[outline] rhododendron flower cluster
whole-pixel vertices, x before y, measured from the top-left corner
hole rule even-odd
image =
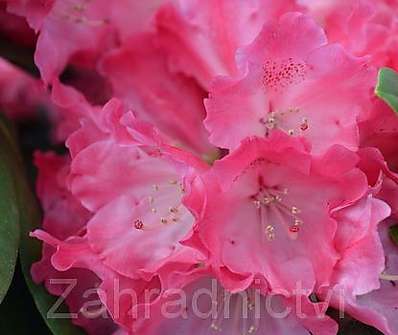
[[[38,170],[37,191],[44,213],[42,227],[30,234],[43,242],[42,259],[31,267],[34,282],[45,285],[50,294],[63,295],[63,288],[54,279],[75,280],[73,291],[65,298],[74,322],[89,334],[120,335],[222,334],[323,335],[337,334],[338,324],[324,312],[332,307],[389,335],[398,334],[398,246],[388,234],[398,222],[398,118],[392,109],[374,94],[378,71],[383,65],[398,70],[398,3],[386,0],[313,1],[309,0],[122,0],[118,1],[88,0],[7,0],[6,11],[25,20],[37,35],[35,62],[41,73],[42,84],[0,62],[0,87],[7,86],[0,94],[0,104],[15,104],[13,116],[28,112],[37,100],[48,107],[53,125],[53,142],[66,143],[67,153],[37,152],[34,159]],[[29,90],[28,101],[19,101],[15,90]],[[14,83],[10,88],[7,77],[12,75]]]

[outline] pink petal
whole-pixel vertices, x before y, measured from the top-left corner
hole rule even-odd
[[[352,206],[343,209],[336,213],[335,218],[340,222],[336,235],[336,245],[342,257],[335,268],[333,280],[346,286],[349,291],[356,295],[364,294],[379,288],[379,275],[382,271],[384,267],[384,255],[377,228],[379,223],[390,215],[390,209],[387,204],[370,196],[369,197]]]
[[[177,207],[172,196],[164,194],[163,196],[154,197],[154,203],[146,199],[137,205],[133,197],[123,196],[110,203],[100,210],[88,224],[88,238],[93,250],[97,252],[105,264],[121,274],[130,277],[136,277],[141,272],[155,273],[163,264],[170,257],[184,247],[179,242],[187,235],[192,228],[193,222],[193,216],[183,207]],[[152,212],[151,208],[156,208],[156,213]],[[176,214],[170,212],[172,207]]]
[[[45,154],[37,152],[35,155],[35,163],[39,172],[37,182],[37,194],[41,202],[44,212],[43,228],[56,237],[61,239],[65,239],[70,236],[79,234],[84,229],[87,222],[91,215],[86,209],[82,207],[78,200],[74,198],[67,187],[67,178],[70,167],[70,160],[65,157],[58,156],[53,153],[47,153]]]
[[[203,105],[204,92],[196,85],[194,81],[181,75],[173,74],[168,70],[162,52],[155,44],[154,35],[150,34],[142,34],[126,42],[123,47],[108,54],[101,64],[102,73],[108,77],[112,84],[115,95],[124,101],[128,107],[133,110],[139,118],[153,124],[168,136],[172,140],[174,145],[185,147],[192,151],[202,154],[206,154],[214,150],[207,141],[207,134],[204,129],[202,123],[205,113]],[[141,45],[137,50],[136,45]]]
[[[379,288],[365,294],[359,295],[355,295],[344,281],[334,281],[335,287],[332,289],[331,302],[335,307],[343,307],[345,312],[349,313],[350,315],[363,322],[377,328],[385,334],[390,335],[396,334],[398,330],[398,325],[396,317],[396,310],[398,307],[398,293],[395,281],[381,280]],[[391,241],[388,233],[388,229],[391,224],[395,224],[394,221],[387,221],[382,224],[379,229],[385,255],[385,273],[394,276],[398,273],[398,261],[397,246]],[[352,264],[351,267],[358,264]]]
[[[49,103],[49,99],[44,88],[40,82],[18,68],[11,64],[1,58],[0,61],[0,108],[4,114],[13,119],[30,118],[36,117],[38,108],[46,107]]]

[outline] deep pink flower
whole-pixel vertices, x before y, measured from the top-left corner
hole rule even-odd
[[[328,283],[334,266],[339,258],[339,247],[336,237],[337,228],[347,219],[341,210],[348,206],[356,203],[366,196],[368,189],[366,177],[356,166],[359,160],[358,155],[339,146],[333,146],[323,157],[312,157],[306,150],[301,140],[292,138],[276,130],[268,139],[253,138],[245,140],[239,148],[220,161],[215,162],[214,167],[194,184],[192,206],[198,215],[196,234],[203,245],[210,253],[216,267],[227,267],[231,272],[252,277],[258,274],[266,277],[272,291],[284,293],[292,291],[299,281],[308,290]],[[197,208],[197,199],[202,199],[203,208]],[[365,208],[372,213],[369,202]]]
[[[138,252],[136,258],[124,251],[118,254],[108,248],[108,242],[100,237],[106,237],[105,231],[97,231],[98,223],[105,213],[100,211],[90,222],[92,215],[68,190],[68,178],[70,174],[70,160],[50,154],[36,154],[36,163],[40,171],[37,188],[45,214],[43,228],[47,232],[37,231],[31,235],[45,241],[42,260],[34,265],[32,269],[33,277],[37,283],[44,282],[49,292],[59,296],[65,287],[52,283],[52,279],[69,279],[77,280],[77,286],[67,300],[71,313],[77,313],[79,317],[73,321],[83,327],[91,334],[110,334],[112,329],[116,329],[112,319],[103,319],[103,314],[110,313],[114,321],[128,329],[134,321],[129,312],[133,307],[131,300],[124,298],[114,304],[115,281],[122,289],[135,289],[137,293],[152,284],[157,285],[156,277],[151,281],[137,279],[132,280],[107,267],[108,260],[102,251],[108,251],[111,265],[117,265],[124,261],[137,262],[147,260],[152,264],[158,260],[161,267],[162,257],[166,258],[173,250],[165,246],[171,243],[178,245],[178,236],[184,236],[190,228],[189,224],[184,228],[185,222],[189,223],[189,215],[183,208],[179,208],[179,213],[172,213],[167,205],[168,200],[173,201],[173,189],[180,190],[181,185],[173,180],[181,165],[181,172],[184,159],[189,160],[190,156],[164,144],[164,154],[154,148],[152,153],[139,148],[138,142],[131,141],[130,146],[136,146],[120,153],[129,159],[128,164],[136,162],[137,156],[127,156],[132,152],[142,155],[143,163],[134,171],[141,171],[141,192],[145,192],[145,187],[151,191],[155,191],[152,183],[163,182],[170,192],[162,192],[152,205],[160,210],[158,215],[147,209],[150,213],[159,219],[152,227],[146,222],[142,227],[135,223],[136,219],[131,219],[125,232],[120,221],[120,230],[114,229],[114,237],[128,248],[134,246],[139,251],[138,243],[151,243],[152,253],[148,253],[144,245],[142,249],[146,252]],[[72,155],[79,157],[79,150],[86,149],[83,145],[91,146],[89,140],[106,139],[110,136],[105,127],[115,125],[122,113],[121,104],[113,100],[106,106],[103,114],[99,115],[92,110],[93,116],[99,116],[91,125],[91,131],[97,126],[97,138],[80,136],[79,132],[74,133]],[[146,143],[161,143],[160,139],[150,138],[156,134],[152,128],[137,121],[133,118],[126,118],[126,124],[134,135],[141,140],[140,146]],[[174,262],[195,264],[203,257],[188,247],[179,246],[178,250],[174,250],[173,256],[164,268],[172,268]],[[88,302],[95,298],[97,293],[107,309],[96,318],[90,319],[79,311]],[[129,236],[130,231],[146,232],[147,227],[155,228],[146,238]],[[175,214],[177,222],[170,221],[162,225],[160,221],[161,210],[169,216]],[[151,164],[155,164],[159,168],[162,163],[162,158],[170,163],[164,163],[162,171],[158,173],[152,167],[152,175],[156,180],[151,179],[151,170],[145,175],[145,169],[151,169]],[[127,204],[125,210],[138,202],[140,190],[136,190],[137,197]],[[140,268],[131,263],[127,266],[131,272],[136,274]],[[108,220],[110,232],[115,228],[114,213],[112,219]],[[131,183],[140,181],[138,176],[131,180],[129,186],[134,187]],[[94,237],[94,247],[92,250],[89,239]],[[89,297],[83,294],[90,290],[95,290]],[[121,202],[115,200],[109,207],[113,207]],[[146,268],[152,278],[154,269]],[[176,161],[169,159],[166,155],[173,155]],[[127,194],[118,198],[123,199],[133,195]],[[203,164],[198,161],[198,167],[205,168]],[[154,242],[159,244],[159,248],[155,248]],[[126,218],[120,212],[121,220]],[[197,161],[193,159],[189,162],[193,164]],[[145,164],[144,155],[148,156]],[[124,266],[120,272],[126,271]],[[120,240],[124,235],[125,241]],[[102,164],[94,161],[93,164]],[[129,257],[124,259],[121,255]]]
[[[145,290],[154,290],[158,295],[161,289],[158,276],[153,276],[152,280],[130,279],[106,266],[107,261],[101,253],[97,253],[92,249],[88,240],[87,223],[92,215],[82,207],[66,188],[66,179],[69,169],[68,160],[51,154],[37,154],[36,163],[39,169],[38,192],[44,208],[45,218],[43,227],[46,231],[35,231],[31,235],[45,242],[43,249],[43,259],[32,266],[32,273],[34,280],[38,283],[44,282],[48,291],[53,295],[62,295],[66,286],[73,281],[77,284],[66,299],[70,313],[76,313],[77,318],[73,318],[73,322],[81,326],[90,334],[110,334],[117,329],[116,323],[123,327],[117,334],[123,334],[125,329],[130,330],[137,318],[131,312],[141,304],[145,304]],[[189,247],[181,247],[169,260],[168,264],[160,265],[162,269],[161,274],[189,268],[203,261],[204,257]],[[89,307],[93,307],[93,301],[102,301],[103,309],[100,303],[95,304],[94,318]],[[130,222],[129,230],[135,230],[134,222]],[[132,291],[136,295],[137,301],[130,299]],[[138,248],[137,243],[145,241],[138,238],[133,245]],[[119,253],[118,260],[122,260],[126,253]],[[158,234],[158,242],[168,242],[159,239]],[[63,285],[58,282],[64,280]],[[112,318],[107,317],[108,312]],[[155,246],[152,242],[151,249]],[[117,237],[122,237],[123,233]]]
[[[234,148],[248,135],[266,136],[276,129],[280,129],[292,135],[303,136],[311,143],[314,153],[325,152],[332,144],[340,144],[355,150],[358,146],[358,135],[357,118],[367,108],[374,79],[374,70],[367,66],[367,59],[353,57],[347,53],[338,45],[328,44],[323,31],[311,18],[297,13],[288,13],[275,22],[268,22],[254,42],[238,52],[239,65],[245,70],[241,78],[221,77],[215,81],[206,104],[208,114],[205,124],[211,133],[210,140],[216,145],[226,148]]]
[[[91,248],[99,254],[105,265],[126,276],[134,277],[148,273],[150,277],[170,256],[180,252],[183,247],[179,242],[190,235],[194,222],[193,216],[185,207],[183,203],[185,189],[190,187],[190,181],[195,174],[207,169],[207,165],[188,153],[167,144],[159,133],[151,126],[136,119],[132,113],[125,113],[120,101],[111,100],[100,113],[94,113],[83,122],[81,128],[71,135],[67,142],[72,154],[71,172],[69,178],[70,191],[95,215],[87,225],[87,238]]]

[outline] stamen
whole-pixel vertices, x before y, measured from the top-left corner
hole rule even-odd
[[[245,296],[240,296],[242,297],[238,297],[238,300],[242,300],[240,302],[241,317],[241,332],[242,334],[246,334],[247,328],[248,315],[247,310],[244,310],[244,307],[246,303],[245,298]],[[238,303],[239,305],[239,302]]]
[[[279,223],[283,225],[287,232],[289,237],[294,240],[297,239],[297,233],[302,229],[300,228],[303,224],[303,222],[297,215],[302,211],[296,206],[289,206],[284,203],[284,195],[288,195],[288,189],[284,188],[282,191],[276,187],[266,189],[261,185],[259,193],[251,197],[256,209],[260,209],[260,220],[262,229],[268,241],[271,241],[275,239],[275,228],[274,224],[267,224],[276,218]],[[272,211],[268,213],[268,218],[267,215],[267,209]],[[286,220],[289,219],[290,223]]]
[[[385,273],[381,273],[383,274],[380,274],[379,278],[382,280],[391,281],[396,282],[394,281],[398,281],[398,275],[390,275]]]
[[[248,334],[252,334],[256,332],[256,327],[252,325],[252,327],[251,325],[248,331]]]
[[[275,239],[275,229],[272,225],[268,225],[265,229],[265,232],[268,240],[271,241]]]
[[[303,221],[299,219],[296,218],[294,222],[294,226],[302,226],[303,225]]]
[[[225,290],[219,287],[218,289],[219,291],[217,294],[217,301],[212,301],[213,307],[215,304],[216,308],[216,312],[215,317],[216,317],[212,322],[210,326],[210,328],[214,331],[216,331],[221,332],[222,330],[221,326],[223,321],[224,313],[225,301],[226,297]]]
[[[210,327],[213,331],[217,331],[221,332],[221,328],[220,328],[214,323],[212,323]]]
[[[253,202],[257,209],[259,209],[261,206],[261,202],[258,200],[254,200]]]
[[[271,118],[268,118],[266,122],[266,126],[270,129],[274,129],[276,126],[276,119],[273,117],[269,117]]]
[[[275,198],[272,196],[268,196],[264,197],[262,202],[264,205],[268,205],[275,201]]]
[[[225,331],[224,327],[224,322],[228,323],[228,328],[231,334],[248,335],[256,333],[259,328],[260,322],[260,318],[256,315],[257,307],[260,307],[260,296],[257,296],[253,289],[249,289],[239,293],[235,294],[228,293],[224,288],[218,287],[217,292],[217,296],[213,297],[212,302],[212,319],[209,327],[211,331],[220,332]],[[233,305],[231,307],[231,301]]]
[[[270,102],[269,107],[269,111],[267,115],[259,118],[259,122],[265,127],[265,136],[268,136],[272,130],[276,129],[280,129],[287,132],[291,136],[295,135],[301,131],[302,132],[306,131],[309,127],[309,123],[308,119],[304,116],[301,120],[297,120],[297,114],[302,112],[300,108],[294,107],[290,108],[280,111],[274,108]],[[296,124],[292,124],[293,121]]]
[[[293,206],[291,209],[292,214],[296,214],[300,213],[300,211],[297,207]]]

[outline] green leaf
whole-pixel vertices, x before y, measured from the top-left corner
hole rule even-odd
[[[18,209],[16,188],[13,175],[14,168],[13,161],[10,156],[7,138],[7,129],[5,125],[0,120],[0,207],[0,303],[1,303],[10,286],[13,277],[18,254],[19,236],[19,216]]]
[[[394,111],[398,113],[398,74],[394,70],[385,67],[380,69],[378,76],[378,80],[377,85],[375,91],[376,95],[388,104]]]
[[[9,149],[9,158],[13,167],[13,171],[17,202],[19,214],[20,238],[20,248],[19,252],[22,271],[28,287],[33,297],[36,306],[46,323],[54,335],[83,335],[84,333],[81,329],[73,325],[69,319],[52,319],[47,317],[48,312],[57,300],[57,297],[51,296],[42,285],[36,285],[32,280],[30,272],[31,266],[34,262],[40,260],[42,247],[40,242],[34,239],[29,237],[29,233],[40,226],[41,218],[41,214],[36,199],[31,190],[27,180],[21,156],[17,150],[18,147],[17,142],[14,138],[12,131],[9,131],[5,140]],[[64,305],[59,312],[64,313],[68,311]]]

